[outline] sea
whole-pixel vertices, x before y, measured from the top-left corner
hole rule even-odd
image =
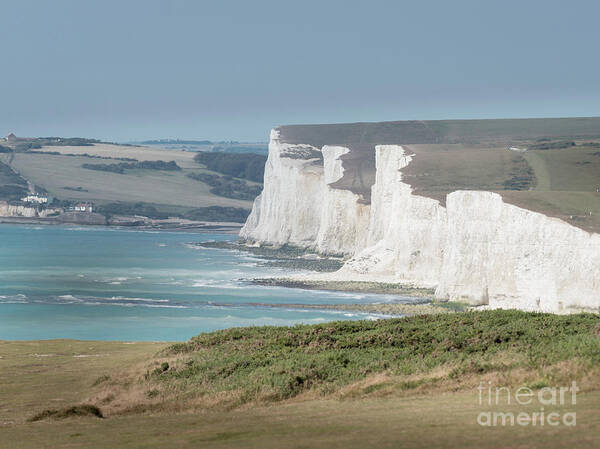
[[[266,267],[261,259],[241,251],[198,247],[197,242],[235,240],[236,235],[226,234],[135,230],[131,229],[85,226],[43,226],[3,224],[0,228],[0,340],[70,339],[134,341],[182,341],[201,333],[232,327],[274,325],[290,326],[302,323],[321,323],[336,320],[381,319],[377,314],[298,308],[295,304],[338,304],[399,301],[410,301],[411,298],[252,285],[248,279],[290,275],[290,269]]]

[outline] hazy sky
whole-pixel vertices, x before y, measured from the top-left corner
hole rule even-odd
[[[153,138],[190,138],[266,140],[270,128],[279,124],[418,119],[565,116],[600,116],[600,1],[457,0],[431,1],[318,1],[134,0],[62,1],[0,0],[0,134],[80,136],[119,141]]]

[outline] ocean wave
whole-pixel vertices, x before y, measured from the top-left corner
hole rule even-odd
[[[115,302],[109,302],[111,303],[103,302],[97,302],[91,301],[89,302],[85,302],[84,305],[93,305],[104,306],[108,305],[113,306],[134,308],[139,307],[154,308],[177,309],[188,309],[188,306],[178,305],[151,304],[136,303],[136,304],[131,303]]]
[[[63,299],[69,300],[76,299],[78,299],[72,295],[68,294],[70,295],[62,295],[58,296],[58,298]]]
[[[188,308],[188,306],[172,304],[170,299],[161,299],[119,296],[106,297],[90,296],[81,296],[69,294],[54,296],[40,296],[28,297],[19,293],[18,295],[6,295],[0,296],[0,304],[16,303],[59,304],[101,305],[119,305],[135,307],[136,306],[160,306],[178,308]]]
[[[195,280],[191,287],[199,288],[203,288],[226,289],[240,289],[245,287],[243,285],[237,284],[231,282],[220,280]]]
[[[114,296],[110,298],[111,300],[128,301],[139,301],[152,302],[163,303],[170,302],[170,300],[168,299],[153,299],[149,298],[129,297],[118,296]]]

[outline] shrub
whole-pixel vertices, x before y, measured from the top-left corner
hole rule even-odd
[[[250,212],[249,210],[241,208],[232,207],[208,206],[209,207],[204,207],[193,209],[183,214],[183,218],[199,221],[223,221],[241,223],[245,222]]]
[[[216,195],[231,198],[245,200],[252,200],[258,196],[262,190],[262,186],[258,185],[250,185],[243,181],[229,176],[222,176],[204,173],[190,173],[185,176],[203,182],[211,186],[210,192]]]
[[[246,179],[257,182],[263,182],[264,174],[264,169],[267,157],[263,155],[255,154],[214,153],[204,152],[199,152],[194,158],[195,161],[206,166],[210,170],[238,178]]]
[[[28,421],[33,422],[43,420],[49,418],[58,419],[62,419],[79,416],[88,416],[100,418],[104,418],[100,409],[96,406],[88,404],[79,405],[68,407],[61,409],[47,409],[29,418]]]
[[[147,169],[154,170],[177,171],[181,169],[174,160],[167,162],[160,160],[156,161],[126,162],[107,164],[92,164],[86,163],[82,164],[82,168],[93,170],[111,172],[121,174],[125,173],[125,169]]]

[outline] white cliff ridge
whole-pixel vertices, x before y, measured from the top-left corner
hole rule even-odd
[[[358,196],[346,190],[334,189],[328,185],[342,177],[343,171],[339,157],[348,151],[347,147],[325,146],[322,150],[308,145],[293,145],[280,142],[277,130],[272,130],[269,148],[269,154],[265,168],[265,182],[263,191],[255,200],[252,211],[240,233],[241,238],[251,241],[279,244],[289,244],[314,249],[324,254],[339,254],[352,255],[360,248],[364,247],[369,219],[369,206],[358,202]],[[320,158],[314,154],[323,154],[323,164],[318,163]]]
[[[290,244],[313,249],[322,253],[352,256],[340,271],[319,276],[327,279],[393,282],[436,288],[436,297],[446,300],[457,300],[503,308],[514,308],[564,313],[583,310],[600,311],[600,234],[589,233],[558,219],[505,203],[499,194],[483,191],[456,191],[448,194],[445,208],[437,200],[413,194],[411,186],[402,181],[402,169],[411,163],[413,155],[407,154],[401,145],[376,145],[376,178],[371,190],[371,204],[362,204],[357,194],[330,186],[344,175],[340,157],[350,150],[341,146],[325,146],[321,149],[307,145],[294,145],[281,142],[278,131],[274,130],[271,135],[263,192],[256,200],[251,214],[240,234],[241,239],[255,243]],[[323,158],[322,165],[317,155],[320,151]]]
[[[4,201],[0,201],[0,217],[14,217],[37,218],[45,218],[50,215],[58,213],[60,209],[46,208],[40,210],[36,207],[25,206],[21,205],[12,205]]]

